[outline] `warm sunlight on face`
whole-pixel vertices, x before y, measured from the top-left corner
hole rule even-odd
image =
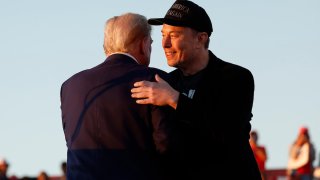
[[[183,69],[183,68],[188,66],[188,64],[192,63],[192,59],[194,58],[195,52],[194,53],[196,42],[197,44],[197,37],[195,33],[191,28],[185,27],[180,27],[164,24],[161,33],[162,31],[162,46],[164,50],[168,65],[172,67],[178,67]]]

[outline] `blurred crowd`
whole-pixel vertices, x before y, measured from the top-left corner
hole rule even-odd
[[[309,128],[302,126],[299,130],[295,139],[289,148],[288,154],[287,173],[286,171],[287,180],[320,180],[320,157],[318,163],[315,162],[316,156],[316,151],[315,147],[312,142],[309,132]],[[262,180],[266,180],[266,170],[265,166],[267,159],[267,152],[265,146],[258,143],[258,135],[257,131],[253,130],[250,133],[250,144],[257,162],[259,168],[262,176]]]
[[[309,129],[303,126],[299,130],[295,139],[291,145],[288,150],[288,163],[286,168],[287,170],[287,180],[320,180],[320,157],[319,162],[315,162],[316,156],[316,150],[313,144],[309,133]],[[40,171],[37,177],[17,177],[13,175],[9,177],[7,174],[7,172],[10,166],[6,159],[0,157],[0,180],[66,180],[66,162],[61,162],[61,175],[57,176],[50,176],[44,171]],[[262,180],[267,180],[266,175],[266,163],[268,158],[267,153],[267,148],[263,145],[259,144],[258,139],[258,133],[255,129],[250,132],[250,144],[257,162],[259,168],[262,176]]]
[[[50,177],[46,171],[40,171],[36,177],[22,176],[24,177],[18,177],[14,175],[8,176],[8,174],[7,173],[10,166],[6,159],[2,158],[0,158],[0,180],[66,180],[66,162],[62,162],[61,165],[61,175],[56,176],[52,176]]]

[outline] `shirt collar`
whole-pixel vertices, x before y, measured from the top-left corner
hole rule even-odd
[[[119,52],[114,52],[116,53],[111,53],[108,57],[115,54],[120,54],[128,56],[134,60],[139,64],[140,64],[137,59],[130,54],[129,53]]]

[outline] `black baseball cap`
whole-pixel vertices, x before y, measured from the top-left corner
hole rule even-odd
[[[196,30],[200,32],[206,32],[210,38],[210,36],[213,30],[211,21],[208,15],[204,9],[191,1],[185,0],[176,0],[175,2],[167,12],[164,18],[152,18],[148,20],[148,23],[152,25],[157,25],[168,24],[174,26],[178,26],[189,27]]]

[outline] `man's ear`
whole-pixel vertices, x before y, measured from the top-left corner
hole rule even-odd
[[[204,32],[199,32],[197,36],[197,39],[199,43],[197,44],[197,48],[199,48],[203,47],[203,45],[207,42],[208,38],[208,34]]]
[[[147,46],[147,40],[148,40],[145,36],[140,42],[139,44],[140,48],[140,53],[143,55],[147,54],[148,49]]]

